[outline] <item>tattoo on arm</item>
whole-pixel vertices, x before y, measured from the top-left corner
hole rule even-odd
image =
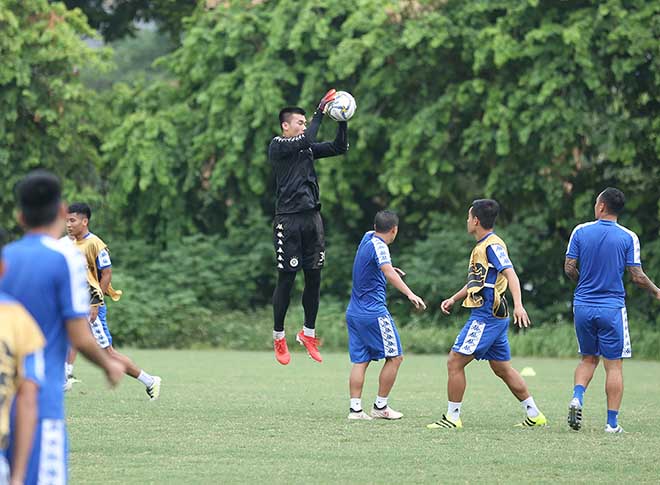
[[[577,282],[579,278],[579,271],[577,267],[577,260],[570,258],[565,258],[564,271],[567,277],[573,281]]]
[[[633,283],[640,288],[645,290],[653,296],[657,297],[660,292],[660,290],[648,277],[644,272],[641,266],[627,266],[628,271],[631,275]]]

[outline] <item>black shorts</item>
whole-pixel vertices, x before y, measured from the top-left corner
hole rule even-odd
[[[297,271],[301,269],[310,270],[322,269],[325,261],[325,244],[323,222],[319,211],[314,210],[301,213],[276,215],[273,224],[273,239],[276,256],[277,269],[281,271]]]

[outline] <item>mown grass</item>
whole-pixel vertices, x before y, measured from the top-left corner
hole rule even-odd
[[[468,386],[463,409],[464,430],[456,432],[430,431],[424,427],[446,410],[446,373],[444,356],[406,355],[390,404],[406,414],[399,422],[347,422],[346,417],[348,404],[347,377],[350,366],[346,353],[325,353],[323,365],[312,363],[303,353],[295,352],[290,366],[279,366],[270,352],[241,352],[217,350],[128,350],[128,354],[148,370],[163,377],[163,392],[160,401],[148,402],[142,385],[128,377],[114,392],[106,388],[99,373],[81,361],[75,370],[83,382],[67,395],[71,483],[138,484],[159,483],[484,483],[617,482],[658,483],[657,452],[660,447],[659,419],[660,362],[627,361],[625,365],[626,388],[620,421],[629,433],[622,435],[606,435],[603,431],[606,416],[602,368],[598,372],[586,396],[584,429],[576,434],[564,424],[576,359],[513,358],[515,367],[533,366],[538,376],[527,379],[533,395],[551,423],[547,429],[522,430],[511,427],[524,416],[520,406],[485,363],[472,363],[468,368]],[[364,402],[367,407],[375,396],[379,362],[368,371]]]

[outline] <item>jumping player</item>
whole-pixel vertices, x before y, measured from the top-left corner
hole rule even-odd
[[[321,272],[325,259],[325,246],[323,222],[320,213],[319,187],[314,162],[318,159],[343,154],[348,150],[347,122],[339,122],[334,142],[317,143],[316,138],[327,104],[334,99],[336,91],[332,88],[321,100],[313,116],[309,129],[306,129],[305,111],[298,107],[286,107],[280,111],[279,118],[282,134],[271,141],[268,152],[268,158],[273,167],[276,180],[276,210],[273,225],[273,238],[278,271],[278,280],[273,296],[274,326],[273,332],[275,356],[278,362],[285,365],[291,361],[285,337],[284,323],[297,271],[303,268],[305,284],[302,300],[305,318],[303,329],[296,335],[296,340],[304,346],[312,359],[322,362],[315,331],[315,324],[319,305]]]

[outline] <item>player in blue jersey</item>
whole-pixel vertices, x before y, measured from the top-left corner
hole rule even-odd
[[[605,431],[609,433],[620,433],[624,430],[618,423],[618,415],[623,393],[623,359],[632,357],[632,353],[625,302],[625,291],[622,279],[625,268],[631,274],[633,282],[660,300],[660,290],[642,271],[639,239],[635,233],[617,223],[618,217],[625,205],[625,196],[619,189],[609,187],[599,194],[594,205],[595,221],[579,225],[573,230],[569,242],[564,267],[566,275],[577,284],[574,295],[574,320],[579,352],[582,356],[575,372],[573,397],[569,403],[568,424],[573,430],[580,430],[582,422],[583,396],[602,357],[606,374],[607,420]]]
[[[44,376],[43,357],[44,338],[36,322],[18,301],[0,291],[0,484],[20,485],[24,483],[26,469],[31,450],[37,416],[37,400],[39,388],[43,383]],[[15,414],[12,463],[7,462],[6,453],[9,442],[10,411],[13,404]],[[0,250],[4,242],[4,231],[0,230]],[[5,269],[0,259],[0,277]]]
[[[453,429],[462,427],[460,416],[463,397],[466,386],[465,367],[473,360],[488,360],[492,371],[505,382],[511,392],[520,402],[527,415],[526,419],[515,426],[528,427],[545,426],[548,422],[537,406],[519,372],[511,366],[510,348],[507,334],[510,321],[505,293],[508,286],[514,302],[514,323],[527,328],[530,324],[529,318],[523,306],[519,280],[508,255],[506,245],[493,231],[496,218],[499,212],[499,204],[493,199],[480,199],[473,202],[468,212],[467,230],[477,241],[470,258],[467,284],[450,298],[443,301],[440,307],[445,314],[449,314],[454,304],[462,300],[462,307],[471,308],[470,316],[456,340],[449,354],[447,363],[448,377],[448,409],[441,419],[426,426],[430,429]]]
[[[349,351],[352,367],[349,380],[350,396],[350,406],[348,418],[352,420],[377,418],[386,419],[399,419],[404,415],[388,406],[388,398],[395,381],[402,358],[402,349],[396,325],[386,306],[386,284],[388,280],[393,286],[406,295],[415,308],[426,309],[424,301],[412,292],[402,279],[405,273],[392,265],[388,245],[394,241],[398,232],[398,216],[390,211],[381,211],[375,215],[374,230],[365,234],[358,248],[353,267],[353,283],[350,302],[346,313],[349,341]],[[378,394],[370,415],[362,411],[361,396],[367,368],[371,360],[386,359],[380,374]]]
[[[87,319],[89,312],[89,294],[83,259],[73,245],[58,240],[64,229],[66,208],[61,199],[61,185],[59,179],[49,172],[39,170],[31,173],[17,185],[19,221],[26,231],[24,238],[7,246],[3,252],[4,274],[0,283],[0,289],[20,302],[37,322],[46,340],[44,351],[45,378],[38,397],[38,418],[32,449],[25,480],[26,484],[42,483],[65,484],[67,479],[66,455],[67,451],[64,410],[63,369],[67,349],[71,343],[86,357],[105,371],[108,381],[114,386],[124,374],[124,366],[99,348],[90,330]],[[14,440],[12,435],[8,454],[10,459],[14,451]]]

